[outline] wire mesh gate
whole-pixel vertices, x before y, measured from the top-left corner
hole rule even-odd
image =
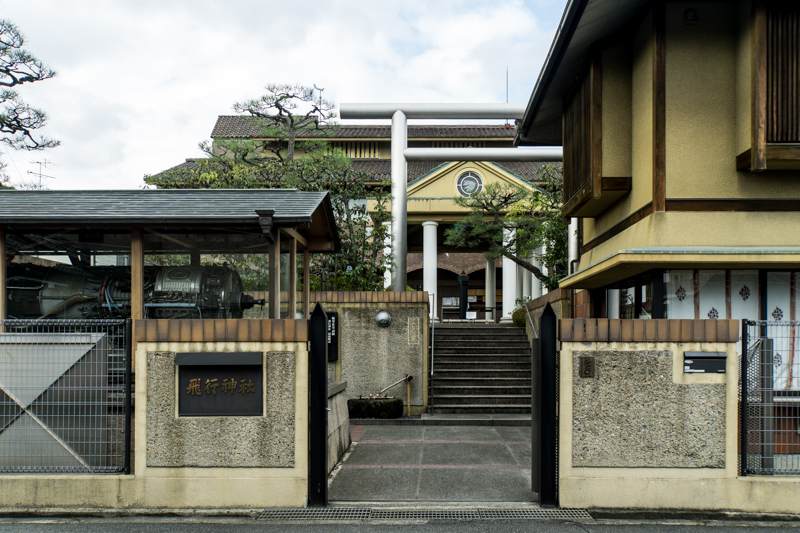
[[[131,324],[129,320],[0,320],[0,473],[97,473],[130,472],[131,400]]]
[[[800,352],[800,322],[780,322],[743,320],[743,352],[741,374],[741,464],[743,474],[780,475],[800,475]]]

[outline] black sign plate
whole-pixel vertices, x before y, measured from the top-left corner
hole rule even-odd
[[[261,365],[180,365],[179,370],[179,402],[178,406],[179,416],[263,416],[263,389]]]
[[[339,321],[338,312],[326,312],[328,318],[327,329],[328,359],[329,362],[334,362],[338,360],[338,343]]]

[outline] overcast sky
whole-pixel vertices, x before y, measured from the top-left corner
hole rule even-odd
[[[509,102],[527,103],[567,0],[315,0],[0,0],[0,16],[15,23],[26,38],[26,48],[59,73],[56,78],[20,87],[23,100],[46,111],[50,120],[43,133],[60,140],[62,146],[42,152],[10,151],[4,144],[0,149],[12,182],[37,181],[38,166],[30,161],[48,161],[41,184],[52,189],[99,189],[142,188],[144,175],[156,173],[192,157],[201,157],[196,143],[209,137],[217,116],[232,113],[233,103],[262,95],[267,83],[300,83],[324,88],[324,97],[337,103],[382,102],[497,103],[506,101],[506,67],[509,71]]]

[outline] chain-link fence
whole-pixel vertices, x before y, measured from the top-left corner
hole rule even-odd
[[[0,320],[0,473],[82,472],[87,473],[130,472],[131,400],[131,320]]]
[[[800,322],[743,321],[743,357],[741,367],[741,418],[742,437],[740,445],[742,470],[744,474],[781,475],[800,475],[800,352]]]

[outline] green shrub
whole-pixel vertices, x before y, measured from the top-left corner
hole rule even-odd
[[[514,326],[519,327],[526,327],[526,311],[525,307],[520,307],[513,312],[512,317],[512,321]]]
[[[350,418],[377,418],[381,419],[400,418],[403,413],[404,407],[402,399],[392,397],[388,398],[380,397],[374,397],[370,398],[356,398],[348,400],[348,408]]]

